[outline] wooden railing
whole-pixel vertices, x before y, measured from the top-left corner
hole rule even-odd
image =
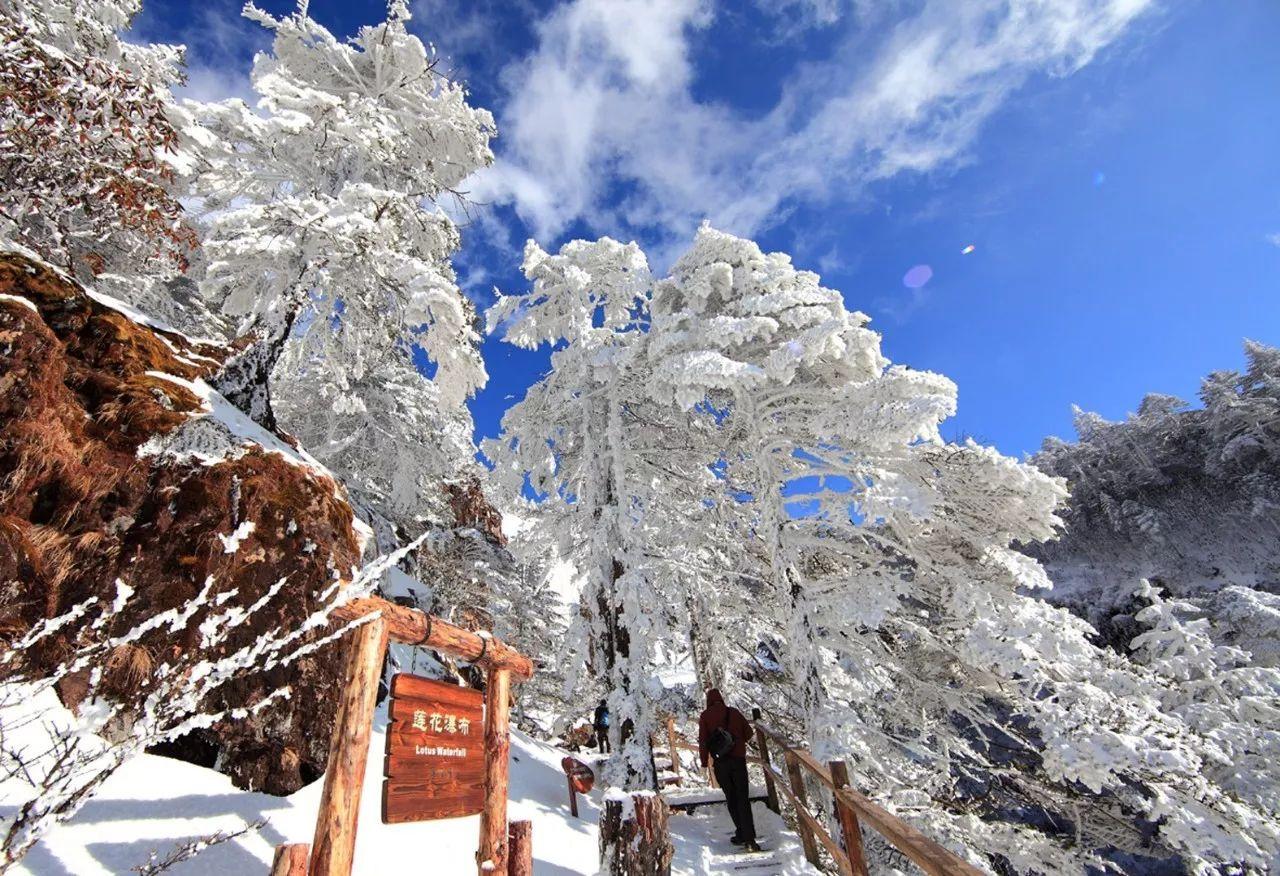
[[[814,865],[820,864],[819,844],[826,850],[843,876],[867,876],[868,872],[862,845],[861,827],[863,823],[875,830],[897,850],[931,876],[982,876],[980,871],[851,787],[844,761],[832,761],[824,766],[805,749],[795,746],[760,720],[760,709],[753,709],[753,722],[760,763],[763,768],[770,809],[780,813],[778,792],[782,791],[793,807],[806,858]],[[810,812],[804,776],[806,772],[830,791],[836,807],[842,842],[837,842],[819,819]],[[774,769],[772,748],[781,759],[786,771],[785,776]]]
[[[699,746],[695,743],[688,741],[676,726],[676,720],[672,715],[665,718],[664,736],[651,738],[651,744],[656,748],[660,748],[668,752],[671,762],[671,771],[674,777],[674,783],[678,785],[682,782],[681,767],[678,754],[681,750],[699,753]],[[700,771],[711,787],[716,788],[718,784],[713,770],[708,768]],[[759,763],[759,758],[749,755],[745,758],[748,763]]]

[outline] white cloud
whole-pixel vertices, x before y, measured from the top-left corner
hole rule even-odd
[[[857,198],[866,183],[907,171],[928,171],[962,162],[984,122],[1029,78],[1038,74],[1065,76],[1086,65],[1156,0],[928,0],[893,21],[860,13],[840,19],[843,37],[832,56],[797,67],[769,113],[751,115],[695,97],[691,48],[697,31],[714,26],[711,6],[697,0],[569,0],[539,23],[537,49],[504,71],[508,100],[500,110],[500,162],[476,183],[477,198],[511,202],[544,242],[559,235],[575,220],[585,220],[595,231],[628,234],[643,231],[681,239],[704,217],[734,232],[750,234],[770,226],[797,203]],[[827,0],[758,0],[777,11],[838,17],[841,5]]]
[[[1266,235],[1266,240],[1273,245],[1280,248],[1280,231]]]
[[[466,80],[495,77],[506,61],[501,53],[493,51],[498,42],[499,25],[517,20],[536,18],[537,10],[530,0],[411,0],[410,7],[412,14],[410,29],[426,42],[435,46],[444,63],[442,71],[451,76]]]
[[[265,29],[218,4],[199,5],[178,23],[169,18],[163,18],[148,4],[135,24],[134,37],[142,41],[182,44],[186,50],[187,84],[177,89],[179,97],[208,101],[237,97],[253,104],[257,99],[251,88],[249,74],[255,53],[270,47],[270,35]]]

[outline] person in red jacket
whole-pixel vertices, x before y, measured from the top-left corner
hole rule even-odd
[[[707,707],[700,715],[698,741],[701,764],[705,769],[711,756],[715,777],[725,795],[726,803],[736,830],[731,842],[743,846],[749,851],[759,851],[750,800],[750,791],[746,760],[746,746],[752,732],[751,724],[739,710],[728,707],[718,689],[711,689],[706,693]],[[716,737],[722,728],[733,738],[725,751],[717,756],[713,753]]]

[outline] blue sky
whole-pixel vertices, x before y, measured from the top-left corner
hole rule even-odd
[[[1046,434],[1071,437],[1071,404],[1119,419],[1152,390],[1194,399],[1200,377],[1214,369],[1241,367],[1243,337],[1280,344],[1280,7],[1270,0],[1164,3],[1153,0],[888,0],[566,0],[558,2],[416,0],[414,29],[433,42],[499,124],[498,162],[471,187],[477,202],[458,263],[465,289],[482,306],[492,301],[492,288],[520,289],[520,248],[531,235],[549,250],[576,236],[637,239],[660,269],[677,257],[702,218],[791,255],[872,317],[891,359],[947,374],[960,386],[960,410],[943,434],[971,434],[1015,455],[1036,449]],[[138,36],[187,43],[195,97],[248,96],[248,68],[266,38],[232,0],[145,0]],[[548,358],[491,339],[484,346],[491,382],[472,405],[480,435],[494,435],[502,410],[542,373]],[[384,6],[362,0],[311,0],[310,13],[339,34],[381,19]],[[924,263],[933,276],[919,291],[904,287],[903,274]],[[260,2],[269,12],[287,12],[290,3]]]

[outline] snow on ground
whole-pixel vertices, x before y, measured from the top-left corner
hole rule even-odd
[[[163,855],[182,842],[220,830],[231,832],[259,819],[268,822],[259,831],[209,849],[168,871],[176,876],[225,876],[229,874],[266,874],[277,843],[311,841],[322,783],[313,783],[287,799],[236,789],[227,778],[211,770],[146,754],[124,765],[71,822],[53,830],[14,871],[25,876],[116,876],[144,863],[153,850]],[[579,797],[579,819],[569,815],[566,782],[559,762],[566,752],[513,731],[510,818],[533,820],[534,871],[541,876],[597,873],[601,789]],[[412,824],[382,825],[380,817],[381,776],[387,719],[384,707],[376,715],[360,818],[355,863],[355,874],[384,874],[412,869],[439,874],[472,874],[478,833],[478,816]],[[755,804],[756,820],[768,855],[742,856],[726,840],[733,829],[723,806],[705,806],[694,814],[673,813],[670,821],[677,852],[673,872],[679,876],[714,873],[815,873],[803,861],[798,842],[762,804]],[[750,866],[746,870],[733,864],[745,858]]]
[[[734,873],[783,876],[820,873],[805,860],[799,837],[787,831],[784,821],[761,802],[753,803],[754,821],[763,853],[745,853],[727,841],[734,830],[726,808],[719,805],[699,807],[691,813],[672,813],[669,824],[675,845],[672,873],[681,876],[697,874],[727,874]]]

